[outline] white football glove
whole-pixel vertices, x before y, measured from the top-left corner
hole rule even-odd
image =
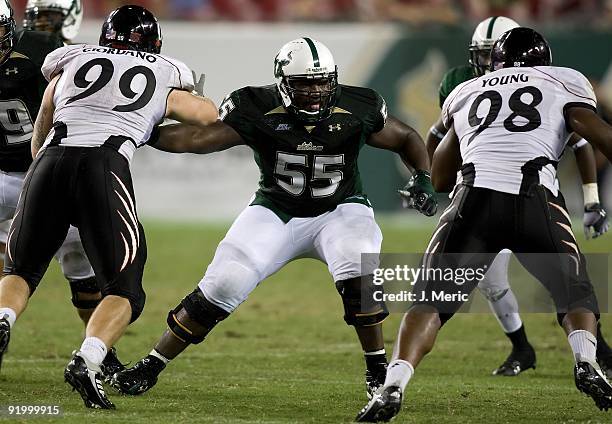
[[[194,89],[192,93],[198,96],[204,97],[205,74],[200,74],[200,75],[199,79],[196,79],[196,73],[192,69],[192,73],[194,81]]]

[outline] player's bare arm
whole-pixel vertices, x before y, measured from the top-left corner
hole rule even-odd
[[[427,216],[433,216],[437,210],[437,203],[431,182],[429,157],[423,141],[419,134],[411,127],[393,117],[389,117],[382,130],[371,135],[367,142],[371,146],[392,151],[399,154],[407,168],[414,168],[415,171],[408,183],[399,193],[403,200],[404,207],[414,208]]]
[[[206,125],[214,123],[218,117],[218,110],[213,101],[205,97],[197,96],[189,92],[182,90],[172,90],[167,101],[166,117],[172,119],[185,123],[196,125]]]
[[[395,152],[401,157],[406,166],[419,170],[430,171],[430,163],[424,143],[420,135],[411,127],[390,115],[383,129],[380,131],[371,135],[367,142],[371,146]]]
[[[432,166],[432,182],[434,187],[437,192],[450,192],[455,184],[457,172],[460,167],[462,162],[459,142],[453,126],[452,126],[442,141],[436,149],[433,155]]]
[[[55,109],[53,101],[53,96],[55,91],[55,87],[60,75],[56,75],[46,88],[39,111],[34,127],[31,145],[32,157],[35,157],[42,146],[53,125],[53,116]]]
[[[610,160],[610,155],[612,139],[612,128],[591,109],[580,107],[575,107],[568,110],[567,117],[569,125],[580,135],[574,134],[569,143],[574,149],[577,163],[583,183],[584,212],[583,221],[584,234],[587,239],[599,237],[608,231],[609,227],[607,213],[600,203],[596,178],[596,167],[594,153],[592,147],[583,140],[581,140],[579,135],[590,141],[603,152]],[[588,137],[596,136],[594,139]],[[577,142],[579,147],[575,148]]]
[[[583,184],[589,184],[597,182],[596,168],[594,152],[590,144],[583,139],[578,134],[573,134],[567,145],[573,149],[577,165]]]
[[[433,159],[434,153],[439,144],[441,143],[448,130],[444,127],[441,115],[436,122],[432,126],[428,132],[425,140],[425,144],[430,161],[434,160]]]
[[[174,153],[189,153],[206,154],[221,151],[239,145],[245,144],[241,136],[231,127],[220,120],[204,127],[194,125],[182,124],[174,124],[161,126],[159,129],[159,136],[158,141],[151,143],[152,147],[164,151]]]
[[[609,161],[612,161],[612,127],[608,124],[594,111],[590,109],[582,107],[572,107],[566,110],[566,122],[574,131],[596,147],[607,157]]]

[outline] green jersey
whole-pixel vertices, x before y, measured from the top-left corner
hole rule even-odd
[[[441,109],[449,94],[459,85],[464,82],[477,77],[472,66],[467,65],[451,68],[444,76],[440,85],[439,92],[439,104]]]
[[[15,46],[8,59],[0,67],[0,170],[7,172],[25,172],[32,161],[30,146],[34,122],[37,116],[47,83],[41,72],[41,67],[47,54],[64,45],[58,37],[45,32],[23,31],[15,35]]]
[[[221,119],[241,136],[245,143],[253,149],[255,160],[260,170],[259,189],[252,204],[265,206],[273,211],[286,223],[293,217],[313,217],[335,209],[339,203],[354,202],[370,205],[363,191],[358,166],[358,154],[370,135],[379,131],[384,127],[387,111],[383,98],[372,89],[339,85],[336,104],[329,118],[308,126],[287,112],[278,93],[276,85],[259,87],[246,87],[233,92],[225,99],[220,108]]]

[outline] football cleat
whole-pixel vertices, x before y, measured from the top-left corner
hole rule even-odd
[[[578,390],[591,397],[594,401],[597,407],[601,410],[607,410],[612,407],[612,387],[602,372],[588,362],[577,362],[574,368],[575,383]]]
[[[114,374],[118,372],[122,371],[126,369],[125,365],[120,362],[117,356],[116,350],[113,346],[107,353],[106,357],[105,357],[100,366],[102,374],[104,381],[108,383]]]
[[[524,350],[518,351],[513,349],[509,356],[502,365],[492,372],[493,375],[508,376],[516,376],[525,371],[531,368],[536,369],[536,357],[534,349],[530,346],[528,350]]]
[[[159,375],[166,365],[158,358],[152,355],[148,355],[139,361],[132,367],[124,370],[117,373],[111,378],[110,383],[116,390],[123,394],[132,395],[139,395],[144,393],[150,389],[156,384]]]
[[[5,352],[6,352],[8,348],[8,344],[10,340],[10,324],[6,318],[1,318],[0,321],[0,368],[1,370],[3,356]]]
[[[390,386],[379,389],[365,407],[360,411],[355,419],[358,422],[387,422],[397,415],[401,409],[402,395],[401,389],[396,386]]]
[[[73,391],[76,390],[81,396],[86,407],[98,409],[114,409],[115,405],[108,399],[102,385],[100,368],[94,365],[89,363],[81,354],[80,352],[76,352],[65,369],[64,374],[65,381],[73,387]]]
[[[612,378],[612,353],[608,353],[604,355],[598,355],[597,359],[597,363],[598,363],[602,371],[607,378],[610,379]]]
[[[385,380],[386,376],[387,364],[386,362],[381,362],[380,364],[376,364],[376,369],[367,369],[365,373],[366,393],[368,399],[372,399],[373,395],[378,389],[384,385]]]

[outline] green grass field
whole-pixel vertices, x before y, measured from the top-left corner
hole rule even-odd
[[[63,382],[63,370],[73,350],[81,344],[83,328],[69,300],[69,289],[55,262],[12,333],[11,343],[0,377],[0,405],[60,405],[65,414],[57,422],[187,423],[200,422],[223,423],[350,422],[365,402],[363,380],[364,364],[354,331],[343,323],[341,302],[324,265],[312,260],[295,261],[262,284],[234,315],[219,325],[202,345],[191,347],[167,368],[157,386],[142,397],[125,397],[109,391],[117,411],[93,411],[85,409],[79,396]],[[575,390],[572,373],[573,363],[567,342],[553,315],[531,314],[523,316],[528,333],[538,353],[538,368],[515,378],[492,377],[489,373],[507,356],[509,344],[491,314],[464,314],[456,316],[442,331],[435,348],[418,369],[406,393],[404,407],[396,422],[418,423],[605,422],[612,420],[612,413],[598,412],[592,401]],[[122,361],[135,361],[148,352],[165,327],[166,313],[197,284],[227,227],[198,224],[167,224],[145,222],[149,251],[145,280],[148,302],[142,317],[133,324],[117,346]],[[391,222],[383,226],[385,252],[422,252],[431,233],[432,222],[422,227],[402,228]],[[385,322],[387,350],[390,354],[400,317],[396,314]],[[610,234],[604,239],[581,244],[585,251],[610,252],[612,243]],[[605,332],[612,340],[612,319],[607,315],[602,317]]]

